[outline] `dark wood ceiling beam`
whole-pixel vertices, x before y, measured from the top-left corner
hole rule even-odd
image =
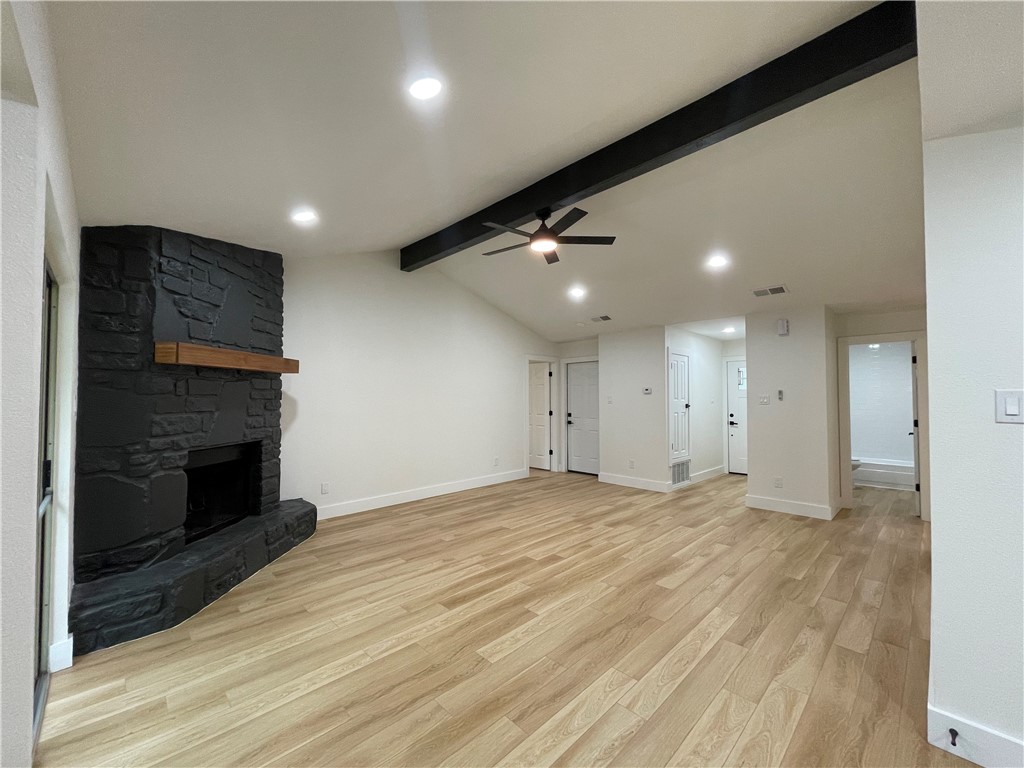
[[[534,219],[536,210],[563,208],[730,137],[910,59],[917,55],[916,28],[914,2],[888,0],[688,105],[579,160],[513,194],[449,226],[401,249],[401,269],[409,272],[481,243],[500,233],[482,225],[490,220],[518,228]]]

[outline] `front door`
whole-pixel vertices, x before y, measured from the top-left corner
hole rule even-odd
[[[568,470],[592,474],[599,474],[599,417],[598,362],[583,362],[567,364],[567,380]]]
[[[729,473],[747,474],[747,369],[745,361],[727,361],[728,460],[728,469]]]
[[[529,363],[529,429],[530,467],[547,470],[551,469],[551,452],[550,429],[551,416],[550,385],[550,363]]]

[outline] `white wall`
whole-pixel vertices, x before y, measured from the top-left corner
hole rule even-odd
[[[561,343],[557,344],[557,356],[563,359],[579,357],[596,357],[598,354],[598,338],[594,338]]]
[[[300,359],[301,373],[283,378],[282,497],[303,496],[318,505],[322,516],[345,514],[526,475],[527,355],[554,356],[556,348],[432,268],[410,274],[399,271],[396,252],[323,259],[285,259],[285,355]],[[320,494],[323,482],[330,483],[329,494]]]
[[[885,342],[875,345],[863,344],[851,345],[849,363],[850,390],[851,438],[852,458],[866,462],[912,466],[914,461],[913,438],[908,435],[913,426],[913,389],[911,355],[911,342]]]
[[[0,764],[13,766],[31,763],[35,563],[35,528],[41,349],[41,302],[44,280],[44,254],[60,287],[57,336],[56,451],[54,470],[54,558],[50,661],[51,670],[71,663],[71,643],[67,635],[67,609],[71,575],[70,561],[77,348],[78,262],[79,224],[72,186],[52,53],[42,4],[19,3],[3,8],[5,25],[14,19],[25,71],[31,76],[31,87],[5,88],[5,97],[30,95],[38,107],[5,98],[2,105],[3,198],[2,207],[3,257],[0,271],[3,294],[0,339],[2,346],[2,487],[0,491],[0,553],[2,557],[2,594],[0,598],[0,624],[3,634],[0,747]],[[4,41],[9,42],[10,28],[5,28]]]
[[[1021,281],[1024,191],[1022,187],[1022,131],[1017,129],[926,141],[924,159],[931,431],[933,583],[929,736],[933,742],[984,765],[1020,765],[1024,762],[1022,692],[1024,645],[1024,573],[1022,569],[1024,489],[1022,478],[1024,427],[994,423],[994,388],[1020,388],[1024,382],[1024,299]],[[949,748],[947,727],[955,727],[966,736],[959,748]]]
[[[722,342],[712,338],[690,332],[679,326],[666,326],[666,339],[671,352],[687,355],[689,359],[690,415],[690,431],[691,479],[697,481],[725,472],[723,446],[723,436],[725,432],[725,405],[723,399],[723,368],[722,361],[724,346]]]
[[[860,336],[926,330],[926,312],[924,308],[917,309],[885,312],[873,312],[837,313],[835,317],[836,332],[838,337],[851,336]]]
[[[667,409],[666,334],[663,325],[637,330],[599,336],[600,436],[600,477],[601,481],[654,490],[667,490],[669,486]],[[651,395],[643,394],[644,387],[651,387]]]
[[[746,355],[748,370],[748,506],[829,519],[838,511],[834,507],[838,494],[838,456],[837,407],[829,401],[835,399],[834,374],[829,372],[829,349],[834,346],[831,313],[823,307],[788,310],[784,314],[760,313],[746,316]],[[789,336],[777,336],[777,321],[784,317],[790,321]],[[768,406],[758,403],[762,395],[768,395]],[[781,402],[776,395],[780,388],[785,395]],[[782,488],[776,487],[776,478],[781,481]]]
[[[722,344],[722,357],[743,357],[746,353],[746,343],[745,339],[734,339],[723,343]]]

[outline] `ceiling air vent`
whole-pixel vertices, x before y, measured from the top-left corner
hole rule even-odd
[[[754,290],[753,293],[756,297],[760,297],[783,294],[788,293],[788,290],[785,285],[778,285]]]
[[[607,315],[603,315],[599,316],[590,318],[592,322],[596,323],[610,321],[611,317]]]

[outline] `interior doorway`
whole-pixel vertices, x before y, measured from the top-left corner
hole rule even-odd
[[[928,494],[926,341],[921,333],[882,334],[876,337],[852,337],[839,339],[840,427],[840,480],[843,506],[852,506],[854,488],[860,486],[894,489],[913,492],[916,509],[925,520],[930,519]]]
[[[578,362],[567,364],[567,420],[567,470],[597,475],[600,471],[599,452],[599,405],[598,362]]]
[[[731,360],[726,362],[727,415],[728,464],[727,469],[729,473],[746,475],[748,470],[747,431],[747,366],[745,360]]]
[[[551,382],[553,377],[552,364],[548,362],[529,362],[529,467],[546,470],[552,470],[552,420],[553,416],[551,390]]]

